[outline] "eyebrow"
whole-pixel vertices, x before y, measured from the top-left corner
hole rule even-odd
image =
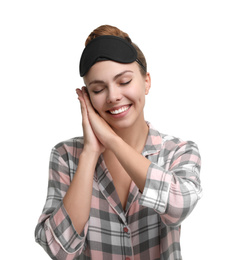
[[[118,78],[125,74],[125,73],[129,72],[133,73],[134,72],[130,70],[126,70],[114,76],[113,81],[114,81]],[[95,80],[91,81],[88,85],[89,86],[93,84],[104,84],[105,82],[101,80]]]

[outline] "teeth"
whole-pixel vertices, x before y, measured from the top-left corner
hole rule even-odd
[[[119,108],[121,109],[110,111],[110,113],[115,115],[118,114],[119,114],[129,109],[129,106],[125,106],[123,107]]]

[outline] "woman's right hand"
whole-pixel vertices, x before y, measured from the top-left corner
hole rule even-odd
[[[104,147],[100,142],[95,135],[93,131],[88,117],[86,104],[84,99],[82,90],[80,89],[76,89],[76,92],[78,96],[79,102],[80,100],[82,119],[82,123],[84,139],[84,151],[95,153],[99,156],[100,154],[104,152],[105,148]]]

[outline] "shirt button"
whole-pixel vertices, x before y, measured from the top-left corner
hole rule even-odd
[[[126,227],[124,227],[123,230],[125,233],[128,233],[128,228]],[[127,260],[130,258],[126,259]]]

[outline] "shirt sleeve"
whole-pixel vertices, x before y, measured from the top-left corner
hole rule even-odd
[[[49,168],[49,173],[48,192],[46,202],[42,214],[39,219],[38,224],[35,230],[35,236],[36,242],[40,244],[52,259],[72,259],[78,256],[85,248],[85,240],[88,228],[88,223],[86,223],[85,227],[81,234],[77,233],[72,223],[70,218],[65,209],[63,202],[63,198],[67,191],[70,184],[70,171],[68,164],[64,158],[66,157],[64,149],[58,149],[54,148],[51,153]],[[63,153],[61,156],[60,152]]]
[[[163,222],[169,226],[177,226],[191,213],[201,196],[202,192],[200,181],[200,173],[201,161],[197,145],[191,141],[187,142],[183,142],[178,139],[175,139],[166,141],[159,155],[157,163],[153,162],[150,165],[147,173],[147,177],[144,189],[139,200],[140,204],[146,207],[152,208],[159,213]]]

